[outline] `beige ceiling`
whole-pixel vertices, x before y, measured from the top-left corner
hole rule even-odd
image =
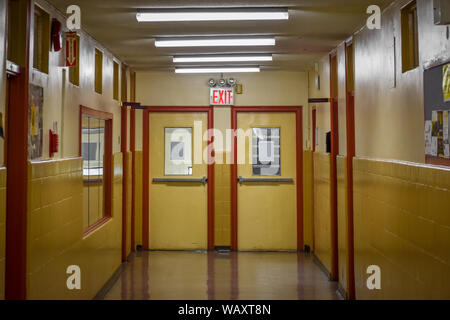
[[[256,53],[274,53],[274,61],[261,64],[262,70],[305,70],[314,62],[350,36],[354,32],[364,25],[367,18],[366,10],[369,5],[377,4],[384,8],[394,0],[299,0],[277,1],[262,0],[254,1],[242,1],[224,0],[218,1],[166,0],[48,0],[64,13],[69,5],[76,4],[80,6],[82,13],[82,28],[99,41],[131,67],[136,70],[174,70],[172,56],[177,54]],[[164,8],[212,8],[214,7],[282,7],[289,8],[290,17],[289,21],[233,22],[182,22],[138,23],[136,19],[137,9]],[[154,43],[155,38],[174,36],[182,37],[205,36],[216,35],[220,36],[237,35],[247,36],[256,35],[276,35],[276,47],[235,47],[213,48],[155,48]]]

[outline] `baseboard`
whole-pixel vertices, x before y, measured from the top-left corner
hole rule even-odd
[[[107,294],[112,288],[117,281],[118,281],[123,270],[125,266],[126,262],[125,263],[121,263],[120,265],[113,274],[99,291],[93,299],[94,300],[104,300]]]
[[[325,274],[330,281],[331,281],[331,274],[325,266],[315,254],[313,252],[313,260]]]
[[[338,291],[345,300],[348,300],[348,296],[346,290],[342,287],[341,283],[338,283]]]

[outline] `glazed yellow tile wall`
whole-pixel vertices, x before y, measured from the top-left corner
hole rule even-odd
[[[355,259],[356,298],[361,299],[450,299],[450,169],[439,168],[407,163],[356,158],[354,162],[354,191]],[[381,269],[381,290],[368,290],[366,286],[367,275],[366,270],[369,265],[378,265]]]
[[[231,166],[226,163],[227,154],[222,152],[216,152],[216,158],[223,157],[222,164],[215,163],[215,246],[231,246],[231,196]]]
[[[331,206],[330,195],[331,191],[330,176],[330,154],[314,152],[313,156],[314,162],[314,252],[317,257],[329,272],[331,271]]]
[[[112,219],[98,229],[87,236],[83,238],[83,215],[82,211],[83,193],[82,159],[78,158],[34,163],[29,163],[28,212],[27,239],[27,299],[92,299],[111,276],[121,263],[121,220],[122,198],[122,153],[113,155]],[[67,277],[66,270],[69,265],[78,265],[81,269],[81,290],[68,290],[66,284]]]
[[[304,201],[303,206],[304,210],[303,215],[304,219],[303,220],[304,226],[303,230],[304,234],[304,245],[308,245],[312,251],[314,250],[313,245],[314,226],[313,219],[313,180],[313,155],[312,151],[308,150],[303,152],[303,173],[304,177],[303,190],[304,193],[303,200]]]
[[[4,300],[5,278],[5,257],[6,223],[6,168],[0,168],[0,300]]]
[[[127,173],[126,182],[127,194],[126,207],[127,229],[127,250],[126,255],[128,256],[131,252],[131,219],[132,189],[132,153],[130,152],[126,152],[125,157],[126,155],[126,163]]]
[[[337,192],[338,226],[338,261],[339,283],[344,291],[347,292],[348,285],[347,284],[347,259],[348,249],[347,242],[347,215],[348,211],[347,202],[347,163],[346,165],[347,158],[343,156],[337,156]]]
[[[136,245],[142,245],[142,189],[143,155],[142,151],[136,151],[135,154],[135,213],[135,241]]]

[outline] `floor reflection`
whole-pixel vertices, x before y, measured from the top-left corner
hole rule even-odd
[[[340,299],[336,282],[330,282],[314,261],[312,255],[301,253],[251,252],[183,252],[141,251],[131,256],[130,262],[126,264],[120,278],[106,295],[105,299],[116,300],[123,299],[154,300],[293,300]]]

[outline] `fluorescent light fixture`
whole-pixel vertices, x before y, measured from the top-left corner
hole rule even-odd
[[[175,73],[182,74],[200,74],[205,73],[209,74],[216,73],[245,73],[260,72],[260,68],[258,67],[210,67],[208,68],[177,68],[175,69]]]
[[[173,56],[173,63],[201,63],[208,62],[206,63],[217,62],[267,62],[273,61],[272,55],[216,55],[208,56]]]
[[[139,22],[174,22],[197,21],[245,21],[268,20],[289,20],[289,13],[287,9],[273,9],[275,8],[263,9],[257,8],[255,9],[197,9],[175,10],[165,9],[167,10],[143,10],[137,13],[136,17]]]
[[[269,38],[218,38],[214,39],[210,38],[206,39],[155,39],[155,47],[214,47],[237,46],[274,46],[276,42],[274,36]]]

